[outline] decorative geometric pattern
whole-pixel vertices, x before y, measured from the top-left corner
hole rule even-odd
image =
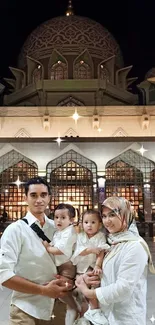
[[[114,137],[127,137],[128,136],[126,132],[120,127],[111,135]]]
[[[97,172],[97,167],[96,163],[73,150],[70,150],[53,160],[48,163],[46,168],[47,178],[52,190],[51,203],[52,211],[59,202],[70,201],[74,201],[73,205],[77,207],[80,211],[83,207],[90,208],[97,204],[98,200],[98,195]]]
[[[19,65],[22,69],[26,64],[26,57],[27,55],[35,59],[39,59],[43,58],[50,57],[53,49],[57,49],[61,54],[71,54],[78,55],[87,48],[91,56],[102,58],[103,60],[107,59],[113,55],[117,56],[116,57],[116,63],[118,67],[123,67],[123,61],[121,53],[119,46],[114,38],[109,31],[100,24],[88,18],[77,16],[72,16],[68,17],[64,16],[60,16],[45,22],[35,29],[30,35],[27,39],[23,47],[19,57]]]
[[[65,106],[72,107],[81,106],[85,106],[84,103],[83,103],[77,99],[71,96],[70,96],[66,98],[65,99],[60,101],[57,106]]]
[[[63,63],[58,63],[54,64],[53,66],[51,66],[49,74],[50,75],[50,79],[52,80],[56,80],[67,79],[67,65]]]
[[[30,136],[27,131],[23,128],[19,130],[15,135],[16,138],[29,138]]]
[[[92,77],[92,73],[91,69],[92,70],[90,66],[88,64],[84,63],[83,64],[77,63],[74,68],[75,69],[74,74],[74,78],[77,79],[91,79]]]
[[[67,131],[66,133],[65,131],[64,138],[65,136],[68,137],[78,137],[79,136],[77,132],[71,128],[70,127]]]

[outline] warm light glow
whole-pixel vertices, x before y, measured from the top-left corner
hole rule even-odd
[[[143,154],[147,151],[149,150],[145,149],[143,145],[142,145],[140,149],[136,150],[140,152],[143,157]]]
[[[20,201],[22,202],[17,202],[17,205],[24,206],[27,204],[25,201]]]
[[[98,128],[97,131],[100,132],[103,130],[100,128]]]
[[[72,117],[75,121],[76,123],[79,118],[80,117],[76,110],[75,109],[74,115],[73,113]]]

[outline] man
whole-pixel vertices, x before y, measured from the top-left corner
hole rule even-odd
[[[56,269],[52,256],[48,254],[42,243],[42,241],[30,226],[34,223],[38,225],[49,239],[52,239],[54,228],[53,221],[48,219],[44,213],[50,199],[50,188],[46,181],[39,177],[28,180],[25,186],[25,199],[28,205],[28,212],[25,217],[28,222],[28,224],[22,220],[18,220],[7,227],[1,239],[0,262],[0,283],[4,286],[13,290],[10,312],[10,325],[20,324],[25,325],[43,325],[51,324],[51,317],[55,298],[59,298],[63,297],[70,286],[65,286],[65,278],[58,276],[55,279]]]

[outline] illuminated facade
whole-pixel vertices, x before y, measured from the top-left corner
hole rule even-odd
[[[141,210],[147,220],[154,218],[155,204],[155,155],[153,142],[155,138],[155,106],[138,106],[138,95],[131,93],[130,86],[137,78],[127,78],[132,66],[124,67],[121,51],[115,39],[102,25],[88,18],[70,15],[57,17],[46,22],[33,31],[24,44],[20,54],[17,68],[11,67],[14,78],[6,80],[10,86],[11,92],[4,97],[4,107],[0,107],[0,215],[5,209],[10,220],[16,220],[25,214],[27,207],[24,201],[23,184],[28,178],[39,175],[47,178],[52,190],[52,196],[49,208],[51,212],[60,201],[71,202],[81,212],[86,208],[99,207],[105,197],[112,195],[118,195],[123,196],[131,200],[136,210]],[[148,80],[139,86],[141,90],[145,88],[147,100],[146,104],[150,104],[151,98],[146,92],[152,90],[153,80]],[[142,155],[139,151],[142,144],[148,151]],[[74,112],[80,116],[76,122],[73,117]],[[57,137],[61,137],[63,141],[59,145],[56,141]],[[18,179],[22,184],[16,183]]]

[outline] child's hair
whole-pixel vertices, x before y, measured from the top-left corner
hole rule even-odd
[[[91,209],[84,211],[82,215],[82,219],[81,222],[83,223],[84,216],[87,215],[96,215],[100,223],[101,222],[102,224],[102,218],[101,214],[99,210]]]
[[[62,203],[58,204],[54,210],[54,215],[55,213],[55,211],[58,210],[62,210],[67,209],[68,211],[69,218],[71,219],[75,217],[75,209],[72,205],[65,203]]]

